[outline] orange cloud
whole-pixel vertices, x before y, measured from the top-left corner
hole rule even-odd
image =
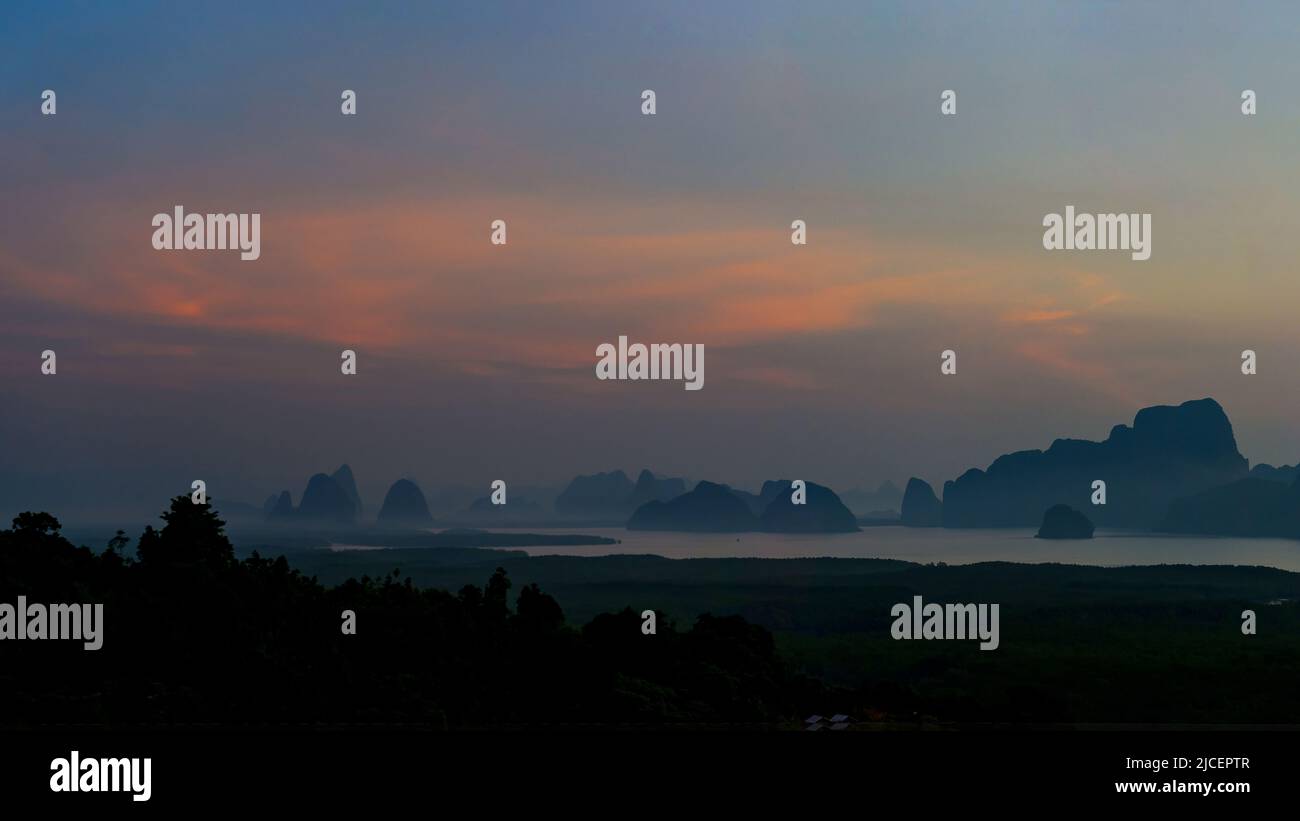
[[[1012,324],[1035,324],[1056,322],[1060,320],[1074,317],[1078,314],[1072,310],[1037,310],[1013,311],[1003,316],[1003,321]]]
[[[593,361],[595,345],[622,333],[647,339],[741,345],[870,327],[900,305],[945,317],[1000,316],[1005,324],[1051,327],[1064,336],[1087,334],[1085,315],[1111,293],[1102,279],[1080,279],[1070,300],[1095,304],[1069,307],[1045,301],[1007,308],[1007,295],[1022,293],[1028,274],[962,259],[942,249],[906,247],[830,226],[818,229],[812,246],[791,246],[786,223],[750,214],[727,214],[711,203],[638,202],[556,203],[527,196],[379,202],[263,213],[263,259],[251,264],[225,252],[157,252],[148,246],[146,229],[125,216],[144,213],[139,205],[97,209],[87,216],[109,262],[91,271],[79,260],[36,266],[5,258],[21,291],[93,313],[214,332],[361,349],[406,360],[438,360],[464,374],[485,374],[522,365],[561,382]],[[740,377],[796,386],[807,384],[792,375],[755,369]],[[489,244],[490,221],[507,219],[510,243],[502,247]]]

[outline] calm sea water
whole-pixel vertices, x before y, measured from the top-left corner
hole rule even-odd
[[[896,527],[868,527],[857,533],[828,535],[740,534],[702,534],[629,531],[619,528],[521,528],[512,532],[589,534],[622,540],[614,545],[524,548],[529,554],[590,556],[650,553],[672,558],[762,557],[767,558],[817,557],[894,558],[913,561],[959,564],[987,561],[1054,562],[1107,566],[1166,564],[1262,565],[1300,572],[1300,541],[1281,539],[1255,539],[1099,531],[1092,540],[1056,541],[1036,539],[1029,530],[974,529],[967,530]],[[512,529],[492,528],[506,533]]]

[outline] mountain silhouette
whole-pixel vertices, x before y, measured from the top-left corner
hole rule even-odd
[[[943,525],[943,506],[928,483],[914,476],[908,483],[901,504],[901,523],[913,527],[935,527]]]
[[[758,495],[735,490],[724,484],[702,481],[691,491],[667,501],[653,500],[637,508],[627,523],[629,530],[666,530],[688,532],[742,532],[756,530],[787,533],[817,533],[854,532],[858,530],[855,517],[831,489],[811,482],[806,483],[805,504],[795,505],[792,500],[792,480],[768,480]]]
[[[378,525],[413,527],[427,526],[432,524],[433,520],[423,493],[414,482],[406,479],[400,479],[391,486],[386,494],[377,519]]]
[[[735,497],[743,502],[754,517],[760,517],[766,507],[766,503],[761,499],[759,495],[731,487],[730,491]]]
[[[554,502],[555,512],[569,517],[608,518],[624,519],[642,505],[650,501],[667,501],[686,493],[687,483],[681,478],[659,478],[647,469],[643,469],[634,485],[622,470],[575,477]]]
[[[859,530],[854,515],[830,488],[806,481],[806,500],[804,504],[794,504],[792,498],[792,482],[787,480],[765,483],[760,497],[767,497],[770,485],[772,490],[772,500],[763,511],[760,521],[761,529],[766,532],[791,533],[826,533],[855,532]]]
[[[626,515],[634,486],[622,469],[611,472],[576,476],[554,502],[557,513],[570,516],[612,516],[621,518]]]
[[[267,515],[267,519],[280,520],[285,520],[293,517],[295,513],[290,494],[288,490],[284,490],[277,496],[273,496],[269,501],[271,504],[270,509]]]
[[[667,501],[683,494],[687,489],[685,481],[679,478],[668,478],[660,479],[647,469],[643,469],[639,475],[629,500],[629,505],[634,508],[650,501]]]
[[[652,530],[698,532],[744,532],[758,530],[759,522],[744,502],[735,496],[727,486],[701,480],[693,490],[666,502],[655,500],[642,505],[632,515],[627,524],[628,530]]]
[[[318,473],[311,477],[301,499],[297,512],[297,518],[342,523],[353,523],[356,517],[356,508],[346,491],[329,475]]]
[[[1064,504],[1057,504],[1045,511],[1042,523],[1035,537],[1046,539],[1089,539],[1093,537],[1094,526],[1085,515]]]
[[[1278,467],[1265,463],[1261,463],[1251,467],[1249,477],[1290,484],[1300,478],[1300,464],[1291,466],[1283,465]]]
[[[1157,529],[1164,532],[1228,536],[1300,538],[1300,478],[1289,484],[1253,476],[1172,501]]]
[[[873,514],[877,515],[886,511],[901,511],[903,492],[892,481],[884,480],[875,491],[869,491],[858,488],[839,494],[844,504],[857,515]]]
[[[351,468],[345,463],[340,466],[331,477],[343,490],[354,505],[355,517],[359,519],[362,515],[362,506],[357,489],[356,483]]]
[[[985,470],[972,469],[944,485],[942,522],[947,527],[1011,527],[1036,525],[1045,509],[1061,502],[1079,507],[1090,506],[1094,480],[1106,482],[1107,504],[1088,507],[1099,526],[1151,528],[1160,522],[1171,501],[1245,477],[1248,463],[1238,452],[1231,424],[1219,403],[1208,398],[1171,406],[1147,407],[1137,413],[1132,427],[1117,424],[1104,442],[1058,439],[1046,451],[1028,450],[1000,456]]]

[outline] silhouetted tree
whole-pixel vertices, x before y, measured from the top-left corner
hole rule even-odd
[[[484,601],[485,613],[489,618],[502,619],[508,614],[508,593],[511,583],[504,568],[498,567],[489,580],[484,592]]]
[[[137,547],[138,559],[146,565],[191,565],[213,570],[226,570],[235,563],[233,547],[224,533],[225,522],[218,517],[211,504],[194,504],[189,496],[181,495],[172,499],[170,509],[161,515],[166,523],[160,532],[155,533],[151,527],[147,527]]]
[[[126,547],[130,544],[130,540],[120,528],[106,545],[106,551],[117,553],[124,556]]]
[[[45,602],[104,602],[109,623],[103,648],[90,656],[72,642],[4,642],[4,668],[23,673],[0,677],[0,725],[59,722],[317,722],[402,721],[438,727],[600,720],[698,720],[719,716],[779,716],[786,707],[783,670],[774,661],[771,636],[739,619],[702,621],[691,633],[677,633],[662,617],[653,642],[640,633],[640,617],[631,610],[599,616],[581,632],[566,626],[560,604],[533,582],[521,588],[510,613],[508,574],[498,566],[483,586],[467,585],[457,593],[417,587],[397,570],[379,579],[364,576],[327,589],[293,569],[284,557],[236,559],[222,521],[210,505],[196,505],[184,494],[171,500],[161,529],[146,527],[137,542],[135,563],[122,556],[130,540],[119,530],[100,554],[63,539],[58,522],[49,513],[22,513],[0,537],[0,602],[20,593]],[[359,628],[355,635],[341,634],[340,613],[354,610]]]
[[[61,529],[61,525],[55,517],[45,512],[36,513],[28,511],[20,514],[12,520],[14,531],[21,533],[25,532],[38,533],[42,535],[48,535],[57,534]]]
[[[554,598],[542,592],[535,582],[522,588],[518,597],[516,607],[516,620],[527,629],[549,631],[559,629],[564,623],[563,611]]]

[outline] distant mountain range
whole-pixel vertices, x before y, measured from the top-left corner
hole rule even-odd
[[[1157,528],[1163,532],[1229,536],[1300,538],[1300,478],[1291,484],[1253,476],[1210,489],[1173,502]]]
[[[263,506],[265,520],[274,523],[318,523],[334,525],[354,525],[361,519],[362,504],[350,465],[343,464],[332,474],[317,473],[309,479],[298,506],[293,505],[290,492],[285,490],[268,498]],[[412,480],[402,479],[394,483],[388,491],[376,519],[380,526],[425,527],[432,525],[433,520],[423,493]]]
[[[801,504],[794,504],[792,480],[766,481],[758,495],[732,489],[725,485],[701,480],[693,490],[666,501],[654,500],[639,507],[627,522],[628,530],[645,530],[699,532],[746,532],[817,533],[850,532],[859,530],[854,515],[829,488],[806,481],[806,500]]]
[[[327,521],[338,524],[349,524],[355,522],[357,517],[356,505],[337,478],[319,472],[310,478],[295,513],[297,519]]]
[[[1054,508],[1057,520],[1062,516],[1060,505],[1087,512],[1084,521],[1102,526],[1209,535],[1300,537],[1300,466],[1249,465],[1238,451],[1231,423],[1219,403],[1208,398],[1171,406],[1149,407],[1138,411],[1132,426],[1117,425],[1104,442],[1058,439],[1046,450],[1021,451],[999,457],[985,470],[972,469],[945,483],[942,502],[925,481],[914,477],[908,484],[902,504],[902,523],[911,526],[976,527],[1021,527],[1045,521],[1044,512]],[[1105,481],[1105,504],[1092,504],[1094,481]]]
[[[887,512],[898,513],[901,509],[904,492],[891,481],[885,480],[873,491],[868,491],[861,488],[855,488],[839,494],[841,501],[857,516],[879,516]]]
[[[641,505],[651,501],[665,501],[685,493],[688,489],[686,480],[678,478],[657,478],[650,470],[641,470],[635,485],[621,469],[610,472],[579,476],[572,480],[556,500],[554,506],[557,514],[570,518],[605,519],[624,520]]]
[[[317,473],[309,479],[298,506],[294,506],[289,491],[285,490],[268,498],[263,506],[266,519],[273,522],[316,522],[336,524],[352,524],[358,519],[361,505],[354,478],[349,465],[343,464],[331,475]]]
[[[630,530],[663,530],[697,532],[744,532],[757,530],[758,520],[749,506],[727,486],[702,480],[689,492],[667,501],[653,500],[641,506],[633,513],[626,526]]]
[[[642,504],[678,497],[689,489],[688,482],[680,478],[660,478],[648,470],[642,470],[634,484],[622,470],[574,478],[549,508],[555,492],[542,488],[521,486],[510,493],[508,504],[493,505],[489,497],[462,485],[443,489],[433,499],[449,522],[503,526],[524,522],[532,524],[554,520],[598,520],[622,522]],[[319,473],[311,476],[296,507],[288,489],[267,497],[260,511],[261,518],[273,523],[352,525],[362,521],[362,504],[352,469],[345,463],[332,474]],[[435,523],[429,500],[413,480],[402,479],[390,486],[376,519],[378,525],[397,527],[428,527]],[[222,506],[242,518],[258,516],[256,508],[230,501]],[[539,503],[534,496],[548,501]]]
[[[444,488],[434,498],[447,522],[468,526],[624,523],[628,529],[697,532],[835,533],[856,531],[859,523],[877,525],[897,521],[911,527],[1044,527],[1045,536],[1063,522],[1065,532],[1083,532],[1062,512],[1067,508],[1090,526],[1229,535],[1300,537],[1300,466],[1259,464],[1252,468],[1238,451],[1232,426],[1219,403],[1209,398],[1138,410],[1132,425],[1116,425],[1103,442],[1058,438],[1045,450],[1025,450],[999,456],[985,469],[971,469],[943,485],[942,499],[926,481],[913,477],[902,491],[888,480],[872,492],[857,488],[840,496],[824,485],[806,482],[806,504],[793,504],[791,479],[768,480],[756,494],[716,482],[657,476],[645,468],[634,483],[623,470],[576,476],[560,493],[539,487],[511,490],[509,505],[493,505],[483,491],[465,487]],[[266,499],[261,512],[269,522],[351,525],[361,520],[362,503],[351,467],[343,464],[332,474],[312,475],[296,508],[287,489]],[[375,520],[384,527],[429,528],[436,522],[429,501],[413,480],[401,479],[391,486]],[[1105,483],[1105,504],[1093,504],[1097,481]],[[251,507],[235,505],[240,517],[256,513]]]

